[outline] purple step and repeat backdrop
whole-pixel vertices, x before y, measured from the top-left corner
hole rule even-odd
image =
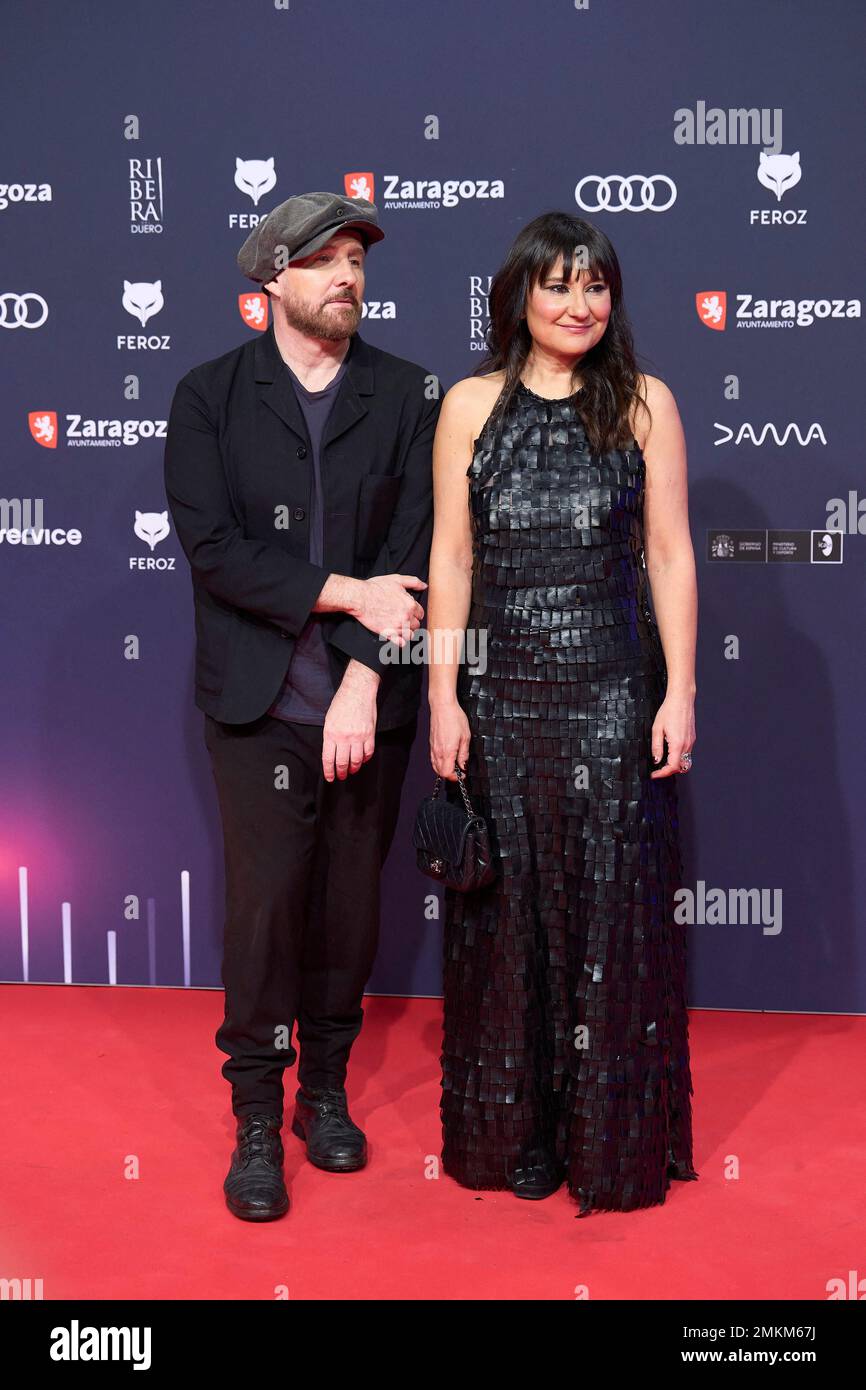
[[[16,4],[3,4],[5,120],[0,145],[2,507],[0,549],[3,604],[0,980],[218,987],[223,893],[221,838],[214,790],[192,691],[193,615],[189,570],[172,528],[161,539],[163,430],[174,385],[188,369],[265,329],[268,307],[236,270],[235,253],[257,219],[294,192],[329,188],[374,198],[387,238],[371,252],[362,336],[435,372],[443,391],[480,362],[490,278],[520,227],[545,209],[571,210],[601,225],[617,246],[642,366],[671,385],[686,429],[700,601],[696,766],[679,784],[690,940],[690,998],[694,1006],[832,1012],[866,1011],[863,815],[863,595],[866,507],[863,455],[863,7],[859,0],[654,0],[439,0],[210,0]],[[440,901],[416,868],[409,838],[415,805],[430,786],[425,705],[385,884],[381,947],[370,991],[420,995],[440,993]]]

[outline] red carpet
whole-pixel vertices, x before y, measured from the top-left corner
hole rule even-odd
[[[286,1173],[293,1207],[283,1220],[258,1226],[239,1222],[223,1206],[222,1187],[235,1131],[213,1035],[222,1014],[222,994],[214,991],[9,985],[0,987],[0,1041],[4,1063],[0,1237],[0,1277],[43,1279],[44,1298],[272,1300],[284,1285],[291,1299],[572,1299],[585,1286],[591,1299],[825,1299],[828,1280],[864,1274],[865,1019],[854,1017],[695,1012],[691,1016],[697,1182],[672,1184],[665,1205],[631,1213],[597,1213],[581,1220],[564,1190],[541,1203],[522,1202],[507,1193],[472,1193],[445,1177],[425,1178],[425,1162],[438,1156],[439,1000],[370,999],[348,1077],[352,1114],[369,1135],[370,1165],[360,1173],[334,1176],[311,1167],[289,1126],[295,1078],[287,1073]],[[725,1178],[732,1155],[739,1163],[739,1179]]]

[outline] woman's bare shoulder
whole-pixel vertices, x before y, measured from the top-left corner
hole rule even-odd
[[[451,399],[456,404],[462,407],[481,401],[495,400],[501,391],[505,378],[504,369],[487,375],[474,375],[458,380],[446,394],[446,399]]]
[[[666,383],[659,378],[648,374],[638,374],[638,393],[641,400],[634,403],[632,414],[632,428],[641,451],[645,447],[652,424],[652,419],[659,413],[663,414],[676,407],[673,395]]]
[[[469,376],[458,381],[449,389],[443,400],[443,412],[468,431],[470,440],[474,440],[479,434],[501,392],[505,377],[504,369],[487,375]]]

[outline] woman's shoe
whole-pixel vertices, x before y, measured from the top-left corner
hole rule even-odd
[[[544,1199],[558,1190],[565,1178],[565,1172],[563,1166],[549,1157],[544,1157],[540,1161],[527,1164],[512,1171],[509,1177],[509,1186],[514,1195],[523,1198],[535,1200]]]

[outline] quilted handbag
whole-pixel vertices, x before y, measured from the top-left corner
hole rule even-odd
[[[443,779],[437,775],[432,795],[423,799],[418,808],[413,834],[419,870],[446,886],[462,892],[469,892],[484,886],[496,877],[486,820],[474,811],[469,798],[463,770],[455,764],[463,806],[439,794]]]

